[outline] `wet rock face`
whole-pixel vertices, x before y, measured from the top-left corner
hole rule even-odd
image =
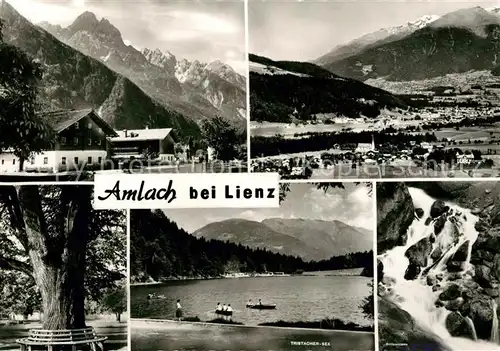
[[[479,265],[479,264],[475,266],[475,278],[476,282],[478,282],[481,287],[486,288],[492,288],[490,274],[491,273],[491,269],[485,265]]]
[[[382,254],[396,246],[405,245],[407,238],[407,230],[415,218],[415,211],[412,199],[405,184],[403,183],[379,183],[377,186],[377,238],[378,254]]]
[[[415,213],[418,218],[420,219],[422,218],[424,214],[424,210],[421,208],[417,208],[416,210],[415,208]]]
[[[456,261],[463,262],[467,260],[470,242],[469,239],[462,244],[452,257],[451,259],[452,261]]]
[[[474,333],[471,325],[467,322],[466,318],[461,315],[460,313],[456,312],[452,312],[447,316],[446,321],[446,327],[452,336],[457,337],[463,337],[473,339]]]
[[[467,307],[468,313],[474,324],[478,338],[484,340],[488,340],[490,339],[493,320],[493,312],[491,306],[491,299],[485,295],[475,294],[469,302]]]
[[[446,223],[446,216],[443,215],[438,218],[437,219],[434,224],[434,231],[435,235],[439,235],[442,231],[443,230]]]
[[[430,211],[430,217],[434,219],[442,215],[448,211],[450,209],[449,208],[444,202],[440,200],[436,200],[432,205]]]
[[[432,244],[430,239],[431,238],[427,237],[420,240],[420,241],[413,245],[406,251],[405,256],[409,259],[411,263],[414,263],[421,267],[426,267],[428,262],[428,258],[431,252],[432,248]]]
[[[404,279],[409,280],[413,280],[417,278],[421,271],[421,267],[418,265],[414,263],[410,263],[407,268],[405,272]]]
[[[454,273],[462,271],[464,268],[465,261],[467,260],[470,241],[465,241],[453,255],[449,260],[447,263],[447,268],[448,272]]]
[[[382,261],[381,262],[378,258],[377,263],[377,277],[379,282],[383,281],[384,277],[384,267]]]
[[[459,285],[455,284],[451,284],[439,295],[439,299],[442,301],[449,301],[454,300],[460,297],[461,297],[462,291]]]
[[[385,298],[379,298],[378,301],[379,310],[378,321],[379,343],[380,349],[388,343],[399,343],[425,345],[426,349],[434,351],[449,351],[448,348],[441,344],[440,338],[431,334],[433,331],[424,331],[416,324],[412,316],[408,313],[400,308],[394,303]]]
[[[428,262],[428,257],[430,256],[432,249],[432,240],[428,237],[422,239],[418,242],[410,247],[405,253],[405,255],[409,260],[409,265],[405,273],[404,279],[408,280],[412,280],[416,279],[416,278],[423,268],[427,266]]]

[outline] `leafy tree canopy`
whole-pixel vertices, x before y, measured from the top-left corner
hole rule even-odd
[[[48,147],[52,142],[54,135],[52,129],[36,115],[38,103],[37,104],[38,83],[42,76],[42,72],[39,65],[33,62],[26,54],[16,47],[3,42],[1,34],[2,24],[0,20],[0,149],[8,149],[13,151],[16,156],[25,159],[33,153]]]
[[[220,116],[216,116],[215,118],[205,121],[202,128],[202,133],[207,145],[211,147],[216,151],[218,159],[225,161],[228,161],[232,160],[238,156],[238,152],[237,148],[240,142],[238,132],[229,122]]]
[[[33,244],[33,237],[30,237],[29,230],[21,230],[32,225],[20,210],[18,195],[19,189],[13,186],[2,186],[0,190],[0,290],[2,297],[0,304],[0,314],[15,313],[29,315],[41,309],[40,288],[35,284],[33,263],[30,258],[29,252]],[[124,211],[117,211],[111,210],[101,211],[91,210],[90,217],[88,223],[90,235],[86,253],[85,286],[87,300],[100,304],[105,293],[110,289],[114,289],[126,275],[126,219]],[[71,208],[63,193],[64,186],[42,186],[37,188],[40,194],[43,217],[42,225],[46,227],[43,238],[44,243],[49,249],[45,256],[45,260],[54,260],[53,255],[65,255],[66,233],[65,229],[69,224]]]

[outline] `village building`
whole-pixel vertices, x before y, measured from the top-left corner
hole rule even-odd
[[[355,151],[355,153],[359,153],[364,154],[375,151],[375,146],[374,137],[372,134],[372,142],[370,143],[359,143],[356,148]]]
[[[433,149],[434,148],[433,145],[427,142],[422,142],[420,145],[421,148],[425,149],[429,152],[431,152]]]
[[[474,155],[472,153],[468,153],[462,154],[457,153],[456,155],[457,157],[457,164],[464,165],[469,165],[474,163],[475,159]]]
[[[157,160],[163,162],[171,162],[175,161],[175,143],[176,141],[171,128],[155,129],[145,129],[123,130],[117,132],[117,136],[109,138],[112,148],[111,159],[121,161],[133,159],[140,159]]]
[[[0,173],[6,173],[22,171],[45,172],[56,172],[75,169],[80,169],[85,165],[101,165],[108,156],[109,144],[107,138],[116,134],[112,127],[105,121],[92,109],[84,109],[82,110],[60,110],[40,113],[39,116],[52,128],[56,135],[54,146],[50,149],[35,154],[20,167],[18,158],[9,150],[3,150],[0,154]]]

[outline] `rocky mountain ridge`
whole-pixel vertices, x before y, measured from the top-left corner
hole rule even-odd
[[[418,30],[426,26],[439,18],[439,16],[433,15],[426,15],[402,25],[385,28],[382,28],[374,32],[366,34],[347,43],[342,45],[338,45],[329,52],[314,61],[315,64],[324,65],[354,55],[369,47],[378,43],[395,41],[409,35]]]
[[[481,7],[475,7],[456,10],[440,17],[428,16],[429,22],[424,21],[413,30],[398,32],[394,36],[389,29],[381,31],[386,35],[378,36],[374,35],[372,40],[355,39],[353,46],[346,53],[333,51],[321,58],[321,65],[334,73],[363,81],[374,78],[383,78],[390,81],[403,81],[427,79],[446,75],[452,73],[463,73],[473,70],[490,70],[495,73],[498,63],[497,54],[499,49],[500,27],[500,17],[497,9],[487,10]]]
[[[195,122],[187,119],[181,114],[159,103],[126,77],[110,69],[99,60],[94,59],[65,44],[40,27],[33,24],[21,15],[7,2],[3,2],[0,17],[4,24],[2,33],[4,41],[19,48],[39,64],[43,72],[43,78],[41,82],[40,91],[42,107],[48,109],[56,109],[60,108],[69,109],[93,108],[116,129],[152,127],[173,127],[181,138],[189,136],[200,137],[200,128]],[[109,31],[109,26],[103,21],[102,31]]]
[[[91,12],[83,12],[69,27],[63,27],[44,22],[39,25],[60,40],[83,53],[101,61],[113,70],[125,76],[161,103],[194,120],[199,121],[219,114],[231,121],[241,125],[246,118],[245,78],[233,70],[230,66],[219,61],[203,64],[195,60],[191,62],[185,59],[179,60],[169,52],[163,52],[158,49],[151,50],[146,48],[141,51],[132,46],[125,43],[119,30],[105,18],[98,20],[96,15]]]

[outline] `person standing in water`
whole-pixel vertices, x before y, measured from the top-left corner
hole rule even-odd
[[[182,307],[180,303],[180,299],[178,299],[176,305],[176,319],[177,317],[179,322],[180,321],[182,317]]]
[[[216,307],[216,311],[222,311],[222,307],[220,302],[219,302]]]
[[[233,310],[230,304],[228,304],[227,309],[228,314],[227,315],[227,320],[230,321],[231,321],[232,317],[232,314]]]

